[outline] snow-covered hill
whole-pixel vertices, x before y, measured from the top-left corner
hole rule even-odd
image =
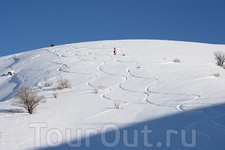
[[[216,45],[186,42],[151,40],[119,40],[117,41],[104,41],[77,43],[44,48],[7,56],[0,58],[0,146],[1,150],[28,149],[68,149],[72,148],[83,149],[101,149],[105,148],[122,149],[134,148],[145,149],[168,149],[225,150],[225,94],[224,90],[225,76],[225,70],[217,66],[213,51],[225,51],[225,45]],[[40,95],[44,95],[48,101],[44,104],[40,104],[35,110],[35,114],[30,115],[22,108],[11,105],[17,90],[23,86],[27,86],[38,90]],[[55,90],[59,78],[69,79],[72,85],[72,89]],[[44,86],[45,78],[54,84],[48,88]],[[10,71],[15,70],[15,75],[5,75]],[[117,50],[117,55],[112,54],[114,46]],[[57,98],[53,98],[53,93],[57,93]],[[115,109],[114,104],[118,104],[119,109]],[[180,62],[174,62],[174,58],[180,60]],[[93,89],[100,89],[95,94]],[[220,77],[213,76],[218,73]]]

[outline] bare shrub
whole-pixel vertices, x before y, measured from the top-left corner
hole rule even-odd
[[[97,94],[99,91],[99,89],[95,88],[94,90],[93,88],[93,93]]]
[[[17,92],[15,96],[16,96],[17,99],[18,97],[18,99],[12,102],[12,105],[15,106],[21,107],[25,108],[28,112],[28,113],[32,114],[34,113],[34,109],[41,103],[47,102],[46,101],[44,96],[42,96],[38,95],[38,92],[34,89],[32,89],[28,87],[23,86],[25,87],[21,87]]]
[[[56,87],[59,91],[60,90],[67,88],[71,88],[72,87],[71,84],[70,80],[61,78],[56,82],[58,82],[58,86]]]
[[[45,83],[44,81],[44,85],[45,87],[49,87],[53,85],[53,82],[49,81],[49,78],[48,77],[44,77]]]
[[[220,74],[218,73],[214,73],[213,76],[218,77],[220,77]]]
[[[52,93],[54,98],[57,98],[58,97],[58,93]]]
[[[178,63],[182,62],[178,59],[173,59],[173,62]]]
[[[216,65],[217,63],[217,65],[222,67],[224,63],[225,59],[225,53],[224,53],[221,51],[217,51],[215,52],[214,53],[215,58],[217,62]]]
[[[114,109],[120,109],[120,103],[115,101],[114,102]]]
[[[142,67],[138,66],[135,68],[139,69]]]
[[[97,94],[99,92],[105,89],[105,87],[101,86],[96,87],[94,90],[93,88],[93,93]]]

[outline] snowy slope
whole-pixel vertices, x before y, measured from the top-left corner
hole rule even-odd
[[[209,149],[225,150],[225,94],[224,90],[225,76],[225,70],[215,64],[214,51],[225,51],[225,45],[216,45],[186,42],[151,40],[120,40],[116,41],[104,41],[77,43],[44,48],[12,55],[6,56],[0,58],[0,136],[0,150],[17,149],[64,149],[77,148],[102,149],[106,148],[121,149],[135,148],[144,149],[193,149],[200,150]],[[40,94],[45,96],[48,102],[41,104],[35,109],[35,114],[30,115],[23,109],[11,105],[16,91],[23,86],[28,86],[38,90]],[[72,89],[55,90],[59,77],[69,79],[72,84]],[[54,83],[50,88],[43,85],[45,76]],[[13,70],[17,73],[12,76],[4,76],[7,72]],[[96,94],[92,91],[99,86],[104,87]],[[114,102],[119,103],[120,109],[114,109]],[[113,47],[117,47],[117,55],[113,55]],[[181,63],[175,63],[172,59],[179,59]],[[58,98],[53,98],[53,93],[58,93]],[[219,73],[221,77],[214,77],[214,73]]]

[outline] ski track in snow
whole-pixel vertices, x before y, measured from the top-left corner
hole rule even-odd
[[[148,99],[148,98],[150,95],[148,91],[145,89],[147,89],[153,84],[157,82],[154,82],[159,80],[156,78],[147,78],[133,75],[131,72],[131,68],[140,63],[136,62],[128,61],[127,62],[116,59],[116,61],[123,63],[130,63],[134,65],[132,65],[126,69],[126,73],[129,75],[127,76],[129,77],[124,76],[125,80],[122,82],[116,85],[119,87],[123,90],[128,91],[126,92],[140,93],[145,95],[145,99],[144,97],[143,102],[151,104],[155,104],[151,102]],[[154,80],[156,81],[154,81],[148,85],[148,86],[144,88],[144,91],[137,91],[125,89],[122,85],[122,83],[128,80],[128,77],[131,78],[131,77],[144,79],[149,80],[155,79]]]
[[[70,67],[67,64],[60,62],[57,61],[59,60],[63,57],[67,57],[66,56],[57,54],[53,48],[51,52],[48,48],[47,50],[48,52],[53,54],[57,56],[59,58],[54,60],[54,61],[51,62],[59,65],[59,67],[57,69],[57,71],[64,73],[69,73],[78,74],[90,76],[94,76],[92,77],[94,78],[84,84],[87,86],[93,87],[90,83],[95,77],[96,79],[97,75],[86,73],[79,72],[69,71]],[[75,56],[73,57],[77,56],[81,57],[81,56],[85,58],[87,56],[85,55],[79,55],[76,53],[81,51],[78,51],[74,50],[73,53],[72,57]],[[78,58],[78,60],[85,61],[93,61],[91,60],[86,60]],[[73,46],[70,47],[73,49],[77,49],[77,47]],[[67,70],[63,69],[64,66],[65,68],[66,66]],[[63,48],[61,47],[60,47],[61,49]],[[66,52],[66,50],[63,51]],[[68,50],[70,50],[69,48]]]
[[[107,64],[105,61],[104,63],[97,68],[97,69],[103,73],[104,73],[111,76],[117,76],[122,78],[122,81],[116,84],[115,87],[119,89],[121,89],[125,91],[129,92],[129,90],[127,90],[121,87],[121,84],[129,79],[127,78],[129,77],[127,77],[123,75],[119,75],[107,72],[102,69],[102,65],[103,66]],[[107,90],[104,94],[100,95],[100,97],[105,98],[107,100],[114,100],[111,98],[106,96],[107,93],[112,91],[112,89],[108,88],[107,89]],[[120,102],[125,102],[122,100],[120,100]],[[114,60],[117,61],[117,60],[118,59]]]
[[[183,102],[175,106],[175,108],[176,109],[181,112],[186,111],[183,107],[185,104],[189,104],[191,101],[199,99],[201,96],[193,94],[176,93],[169,93],[154,91],[149,90],[150,86],[146,87],[145,91],[147,92],[145,93],[152,94],[150,93],[157,94],[171,95],[175,95],[179,96],[184,95],[182,96],[191,97],[189,98],[188,98]],[[148,101],[148,102],[157,106],[161,106],[174,107],[174,106],[172,106],[161,104],[151,103],[153,102]]]
[[[93,76],[93,78],[85,83],[85,84],[83,85],[88,86],[92,88],[97,87],[93,85],[90,83],[95,80],[98,76],[95,74],[84,73],[78,72],[76,72],[72,71],[74,72],[69,71],[69,66],[67,64],[56,61],[62,58],[62,55],[56,54],[55,50],[53,49],[51,52],[48,48],[47,50],[48,52],[53,54],[57,56],[59,58],[51,62],[58,64],[59,65],[60,65],[57,70],[58,71],[66,73],[70,73],[79,74],[90,76]],[[97,60],[84,59],[88,56],[86,55],[93,55],[92,53],[88,52],[85,54],[77,54],[77,52],[81,52],[75,50],[73,56],[77,56],[78,58],[78,60],[83,61],[95,61]],[[107,96],[103,95],[110,91],[112,90],[108,88],[106,88],[107,90],[107,92],[106,92],[99,97],[101,97],[106,99],[110,99],[110,100],[112,99],[105,97]],[[101,67],[107,63],[104,61],[103,60],[101,65],[97,67],[97,70],[100,70]],[[68,70],[61,69],[64,67],[68,68]],[[76,47],[71,47],[74,49],[76,49]],[[83,49],[85,49],[84,46]],[[82,57],[84,58],[79,58]],[[65,50],[64,52],[66,52]]]
[[[182,95],[192,97],[191,99],[186,99],[188,100],[182,103],[177,105],[175,108],[180,111],[184,111],[183,106],[184,105],[194,100],[196,100],[200,98],[200,96],[198,95],[192,94],[190,95],[178,93],[171,93],[155,92],[148,89],[152,86],[150,85],[156,84],[160,80],[157,78],[149,78],[138,76],[134,74],[132,74],[131,69],[133,67],[138,64],[139,64],[139,62],[129,61],[124,61],[116,59],[115,61],[123,63],[129,63],[134,64],[127,68],[126,67],[126,72],[128,75],[128,77],[122,75],[123,81],[119,83],[115,86],[117,87],[128,92],[131,92],[145,94],[145,99],[144,97],[143,101],[149,104],[151,104],[157,106],[173,107],[175,106],[170,106],[161,104],[157,104],[153,102],[150,101],[149,98],[151,94],[151,93],[158,94],[165,94],[178,95]],[[123,87],[122,84],[123,82],[127,81],[130,77],[139,78],[147,80],[154,80],[149,85],[145,87],[144,91],[137,91],[129,90]],[[114,75],[116,74],[107,73],[107,74]],[[106,72],[102,70],[102,71],[106,73]]]
[[[201,96],[199,95],[190,95],[192,98],[191,99],[184,102],[176,106],[176,109],[180,111],[184,111],[186,110],[182,107],[186,104],[191,103],[191,101],[199,99]]]
[[[207,107],[208,112],[201,112],[205,117],[205,119],[199,120],[199,121],[188,124],[185,128],[190,131],[194,129],[196,129],[199,124],[204,124],[202,123],[206,124],[206,123],[210,125],[212,127],[216,129],[220,129],[220,130],[222,129],[225,133],[225,126],[218,123],[214,120],[214,118],[221,117],[221,116],[225,116],[225,113],[221,114],[219,113],[215,110],[208,108]],[[202,129],[198,129],[198,134],[200,134],[202,139],[202,136],[203,138],[204,136],[207,141],[207,142],[203,142],[205,143],[202,147],[202,149],[207,149],[207,148],[208,141],[210,141],[211,137],[210,135],[202,131],[200,130]]]
[[[151,93],[157,94],[171,94],[176,95],[176,93],[170,93],[156,92],[149,90],[150,86],[157,83],[160,80],[156,78],[149,78],[138,76],[134,74],[131,72],[131,68],[138,64],[139,64],[139,62],[131,61],[126,61],[118,60],[116,57],[115,62],[124,63],[129,63],[132,65],[127,68],[125,68],[125,72],[126,72],[128,76],[115,74],[105,71],[102,68],[102,66],[107,65],[107,62],[105,61],[101,61],[102,63],[101,65],[97,67],[97,70],[101,71],[103,73],[113,76],[117,76],[122,78],[122,81],[116,84],[116,88],[120,89],[127,92],[140,93],[145,95],[145,97],[142,101],[146,103],[151,104],[157,106],[164,106],[171,107],[171,106],[159,104],[149,101],[149,95],[150,97]],[[122,86],[123,83],[128,81],[130,77],[143,79],[150,80],[154,80],[146,87],[145,87],[143,91],[135,91],[127,89]],[[54,60],[53,63],[56,63],[60,65],[58,69],[56,70],[66,73],[74,73],[86,75],[93,76],[93,78],[85,83],[86,86],[89,86],[93,88],[97,86],[91,84],[98,76],[95,74],[91,74],[75,72],[70,72],[69,70],[69,66],[63,63],[60,63],[56,61],[58,60]],[[200,98],[200,96],[196,95],[193,94],[188,96],[193,97],[182,103],[177,105],[175,108],[180,111],[184,111],[183,105],[184,105],[193,100]],[[72,55],[82,57],[84,58],[78,58],[79,60],[84,61],[97,61],[95,60],[91,60],[87,58],[87,55],[97,55],[94,53],[95,54],[88,52],[85,54],[78,54],[76,53],[81,51],[74,51],[74,54]],[[105,95],[108,95],[106,94],[112,91],[112,89],[106,87],[106,92],[105,92],[99,96],[102,98],[104,98],[107,100],[111,100],[113,99]],[[62,55],[56,54],[54,50],[50,51],[51,50],[47,50],[51,53],[54,54],[60,59],[62,58]],[[63,67],[68,68],[68,70],[62,69]],[[177,95],[181,95],[179,92]],[[188,95],[184,94],[182,94],[186,96]],[[123,102],[123,100],[119,100],[122,102]],[[66,52],[66,50],[63,51]]]

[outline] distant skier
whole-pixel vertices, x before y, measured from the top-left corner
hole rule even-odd
[[[116,54],[116,48],[114,46],[114,52],[113,50],[115,56]]]

